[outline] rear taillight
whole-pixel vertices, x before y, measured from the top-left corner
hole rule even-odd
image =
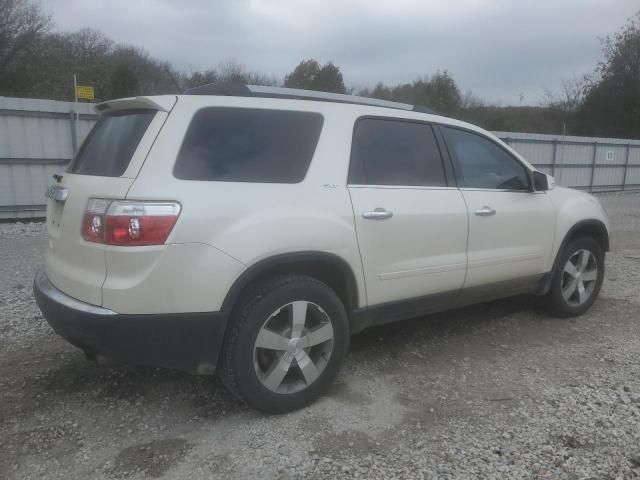
[[[88,241],[100,243],[104,243],[104,231],[105,215],[111,201],[103,199],[90,199],[88,203],[87,208],[84,215],[82,227],[82,237]]]
[[[132,246],[161,245],[165,243],[179,216],[181,209],[180,204],[173,202],[119,201],[114,201],[102,199],[90,199],[84,216],[82,228],[82,236],[86,241],[122,246]]]

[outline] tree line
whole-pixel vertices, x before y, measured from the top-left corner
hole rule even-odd
[[[169,62],[153,58],[141,48],[117,43],[93,28],[68,33],[55,31],[52,19],[32,0],[0,0],[0,95],[7,96],[69,100],[73,98],[73,86],[70,76],[75,72],[80,84],[93,85],[100,100],[127,96],[178,93],[195,86],[220,81],[288,87],[357,95],[425,106],[440,113],[474,123],[491,130],[542,133],[640,138],[640,11],[616,33],[603,39],[603,58],[593,73],[561,83],[561,88],[546,93],[539,106],[502,106],[489,104],[470,92],[463,93],[451,73],[445,70],[403,84],[387,85],[380,82],[369,88],[347,88],[340,67],[331,62],[323,64],[314,59],[304,59],[282,79],[252,71],[236,61],[223,62],[212,68],[188,73],[177,70]]]

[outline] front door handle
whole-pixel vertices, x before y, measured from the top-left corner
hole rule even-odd
[[[475,215],[480,216],[491,216],[496,214],[496,210],[488,206],[485,206],[475,211]]]
[[[363,212],[363,218],[367,219],[378,220],[382,220],[390,218],[393,216],[393,212],[387,210],[383,208],[375,208],[374,211]]]

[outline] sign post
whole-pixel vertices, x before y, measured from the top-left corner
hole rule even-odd
[[[75,72],[73,76],[74,84],[74,92],[75,100],[76,120],[76,126],[80,118],[79,117],[78,99],[77,88],[77,80]]]
[[[72,112],[71,118],[72,122],[72,131],[74,142],[74,155],[75,153],[75,145],[77,145],[77,126],[79,122],[79,106],[78,102],[80,97],[80,99],[95,100],[95,94],[94,87],[90,86],[79,86],[77,83],[77,77],[75,73],[73,74],[74,96],[74,108]]]

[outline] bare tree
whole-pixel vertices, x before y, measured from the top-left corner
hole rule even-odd
[[[43,12],[40,6],[28,0],[0,0],[0,71],[5,70],[18,55],[29,48],[34,42],[51,28],[51,18]]]
[[[465,109],[469,109],[480,108],[485,106],[485,102],[470,90],[467,90],[462,97],[460,103],[460,108],[464,110]]]
[[[542,106],[557,109],[567,113],[573,113],[577,111],[584,99],[587,85],[589,81],[588,77],[577,77],[575,76],[568,80],[564,80],[558,90],[553,90],[549,89],[545,90],[542,102]]]

